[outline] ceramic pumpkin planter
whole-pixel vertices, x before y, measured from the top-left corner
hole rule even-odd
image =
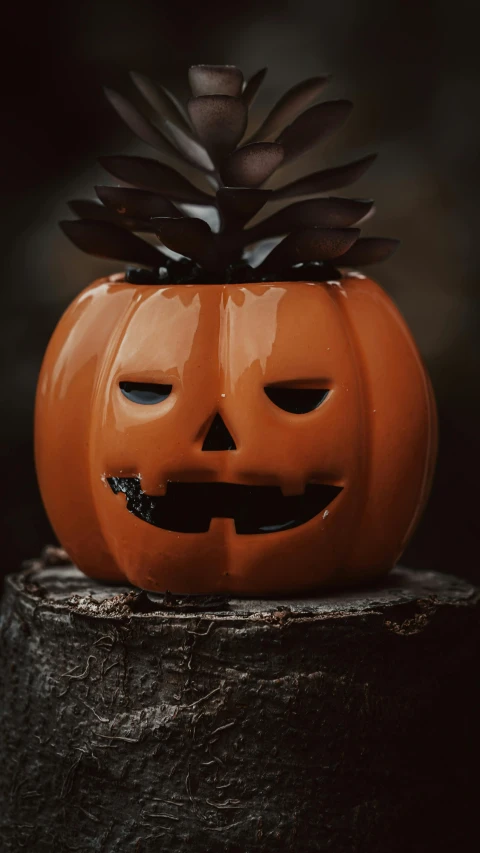
[[[80,294],[62,318],[50,342],[39,381],[36,414],[36,461],[42,497],[58,537],[80,569],[97,578],[128,581],[149,590],[185,593],[228,593],[257,596],[311,592],[327,586],[365,582],[388,571],[402,552],[426,502],[437,448],[435,406],[429,381],[409,331],[391,300],[373,280],[346,268],[384,258],[393,249],[394,241],[362,238],[352,225],[368,213],[372,202],[325,198],[296,202],[248,229],[246,225],[262,206],[275,198],[315,193],[353,181],[372,158],[315,174],[275,191],[261,187],[273,171],[344,118],[347,101],[314,105],[283,129],[288,120],[319,94],[322,77],[293,88],[263,124],[263,135],[276,141],[262,142],[262,127],[250,142],[236,148],[245,131],[249,88],[236,68],[201,66],[191,72],[190,122],[177,109],[159,142],[151,125],[120,96],[109,94],[116,108],[145,141],[179,146],[180,153],[208,174],[217,191],[214,197],[188,183],[180,174],[156,161],[122,156],[106,163],[113,175],[136,186],[97,188],[103,203],[75,202],[72,206],[84,219],[63,224],[68,234],[83,250],[139,262],[144,267],[97,281]],[[218,207],[220,228],[214,233],[203,220],[187,216],[186,202]],[[244,248],[281,233],[288,235],[257,266]],[[132,232],[155,232],[166,248],[182,254],[185,260],[172,260]],[[136,82],[153,104],[154,85],[137,75]]]

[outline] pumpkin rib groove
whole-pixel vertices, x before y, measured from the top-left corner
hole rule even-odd
[[[90,433],[86,406],[80,406],[83,379],[90,376],[92,358],[82,364],[82,370],[75,369],[82,360],[80,353],[84,350],[85,328],[91,329],[91,320],[100,318],[100,329],[107,328],[112,319],[109,303],[99,307],[98,300],[109,284],[109,277],[104,277],[85,288],[63,314],[52,336],[42,364],[35,406],[35,453],[39,485],[51,524],[59,541],[68,541],[69,556],[88,574],[99,576],[99,567],[104,581],[117,580],[122,577],[110,554],[107,543],[98,525],[93,501],[87,499],[89,491],[86,452]],[[72,531],[73,524],[81,531],[80,536],[74,536]],[[99,352],[98,336],[92,355]],[[56,474],[53,479],[46,475],[54,469]]]
[[[91,399],[92,405],[92,412],[97,414],[91,418],[88,436],[88,451],[86,459],[87,467],[87,474],[92,504],[95,508],[97,521],[100,534],[103,540],[108,544],[108,537],[103,529],[102,516],[98,508],[98,502],[92,480],[92,473],[96,468],[94,457],[97,453],[97,442],[94,434],[101,434],[101,428],[96,419],[104,416],[104,402],[100,399],[102,393],[105,389],[105,377],[110,380],[114,364],[125,332],[144,298],[144,288],[132,290],[132,300],[123,311],[120,320],[118,321],[103,353],[99,369],[96,373]],[[126,578],[126,574],[121,569],[108,548],[111,557],[117,566],[119,580]],[[150,288],[146,295],[150,297],[155,291]],[[101,477],[105,477],[108,472],[103,472]]]
[[[365,556],[371,549],[371,543],[378,538],[379,551],[384,554],[371,569],[376,573],[389,570],[399,558],[414,531],[424,507],[434,460],[434,446],[432,442],[432,421],[436,418],[432,409],[424,365],[412,335],[402,315],[388,295],[373,280],[366,278],[345,283],[356,301],[353,315],[348,317],[358,341],[358,357],[366,366],[371,407],[375,406],[369,419],[372,435],[370,450],[371,476],[366,506],[358,539],[352,546],[351,564],[353,572],[359,571],[363,578],[367,569]],[[387,398],[382,400],[382,408],[378,408],[379,389],[372,385],[369,371],[377,366],[378,359],[382,359],[382,365],[391,382],[395,383],[395,363],[402,368],[396,378],[409,384],[402,393],[404,402],[414,406],[412,413],[417,419],[416,431],[401,442],[396,426],[392,428],[397,435],[397,448],[390,438],[392,427],[388,425],[390,410]],[[395,495],[395,501],[390,511],[397,517],[397,531],[394,538],[395,523],[388,539],[382,542],[385,534],[375,521],[378,515],[378,489],[385,490],[383,464],[389,469],[388,487],[383,499],[389,503]],[[386,342],[396,339],[394,349],[389,352],[371,348],[372,329],[365,325],[369,320],[369,300],[372,310],[377,309],[381,316],[375,321],[382,323]],[[408,493],[409,516],[405,505],[403,529],[400,520],[401,516],[397,504],[399,497]],[[380,448],[376,447],[379,433],[375,436],[375,431],[380,429],[379,423],[372,420],[373,414],[384,423]],[[410,451],[402,466],[397,458],[406,448]],[[398,407],[397,394],[390,399],[390,406]],[[407,470],[410,479],[402,483]],[[349,313],[346,299],[344,310]],[[421,476],[416,475],[421,464]],[[416,445],[411,442],[416,435]],[[405,426],[410,425],[407,417]]]
[[[426,394],[426,405],[428,421],[428,437],[426,449],[424,471],[422,483],[420,488],[416,511],[406,532],[402,544],[402,552],[417,528],[428,500],[430,494],[438,449],[438,440],[437,413],[432,384],[427,372],[424,368],[423,374],[423,378]]]
[[[359,338],[355,327],[348,313],[348,290],[342,283],[340,287],[328,285],[323,285],[330,288],[330,294],[342,320],[346,334],[346,338],[351,344],[353,359],[356,369],[359,402],[361,414],[363,439],[362,470],[362,475],[360,479],[363,484],[363,498],[359,499],[359,504],[356,529],[359,529],[366,511],[368,497],[372,476],[372,433],[367,414],[371,404],[371,390],[367,368]],[[345,564],[349,563],[351,552],[351,542],[345,541]],[[350,485],[359,489],[359,483]]]

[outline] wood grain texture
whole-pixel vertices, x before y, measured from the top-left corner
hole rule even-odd
[[[480,609],[478,590],[451,576],[397,569],[382,586],[306,600],[259,600],[146,594],[132,587],[103,585],[86,578],[71,566],[53,566],[37,561],[7,580],[0,626],[0,802],[1,851],[57,851],[211,853],[256,853],[334,851],[338,853],[421,853],[476,849],[476,785]]]

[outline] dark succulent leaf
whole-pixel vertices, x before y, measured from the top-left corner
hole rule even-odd
[[[278,211],[271,216],[244,232],[245,240],[250,243],[263,239],[281,235],[294,230],[311,227],[334,228],[343,228],[353,225],[365,216],[373,208],[373,201],[338,198],[321,198],[300,201]]]
[[[182,175],[172,168],[153,159],[126,155],[119,155],[99,158],[99,162],[107,172],[119,180],[137,187],[160,193],[178,202],[205,205],[215,205],[215,197],[207,194],[193,185]]]
[[[314,261],[328,261],[343,255],[353,244],[358,237],[360,232],[358,228],[345,229],[309,228],[289,234],[279,243],[266,258],[259,268],[262,272],[277,271],[281,272],[286,267],[300,263],[306,263]]]
[[[112,212],[108,210],[101,204],[94,200],[88,199],[73,199],[68,202],[68,206],[75,215],[81,218],[101,219],[112,222]]]
[[[114,210],[108,208],[94,200],[80,199],[76,199],[68,202],[68,206],[75,215],[83,219],[88,219],[100,221],[111,222],[129,230],[147,232],[152,230],[148,223],[131,216],[121,216]]]
[[[203,170],[209,172],[214,170],[214,165],[209,155],[203,146],[198,142],[189,134],[166,118],[164,125],[172,138],[176,146],[185,157],[189,161],[198,168]]]
[[[120,94],[112,90],[105,88],[104,91],[107,98],[113,107],[130,129],[139,139],[167,156],[184,159],[175,148],[151,122],[139,112],[139,110]]]
[[[277,200],[311,194],[321,193],[347,186],[359,179],[374,161],[378,155],[372,154],[348,164],[323,170],[298,179],[280,188],[273,190],[272,200]]]
[[[165,155],[182,159],[205,171],[211,171],[214,167],[206,151],[191,135],[168,119],[161,119],[171,138],[172,142],[128,101],[116,92],[106,89],[105,92],[111,104],[129,127],[141,140],[155,148]]]
[[[104,205],[116,214],[117,219],[124,217],[140,220],[148,220],[153,217],[164,216],[177,216],[181,215],[175,205],[163,196],[146,190],[106,186],[95,186],[95,192]]]
[[[338,100],[318,104],[305,111],[282,132],[277,141],[283,146],[285,153],[285,162],[291,161],[301,155],[343,124],[352,110],[352,103],[346,100]]]
[[[271,199],[271,190],[237,187],[221,187],[217,193],[217,198],[220,211],[225,218],[227,222],[232,222],[237,228],[241,228],[245,224]]]
[[[229,153],[234,149],[244,135],[248,118],[247,107],[241,99],[227,95],[207,95],[190,99],[188,103],[188,109],[191,120],[199,138],[207,150],[217,160]]]
[[[251,78],[246,83],[242,93],[242,99],[249,108],[253,103],[260,87],[267,73],[267,67],[261,69],[251,76]]]
[[[240,69],[234,66],[226,65],[195,65],[190,67],[189,72],[189,80],[192,92],[194,97],[206,95],[229,95],[237,98],[241,93],[243,84],[243,75]]]
[[[154,110],[164,118],[183,128],[184,130],[189,131],[190,127],[187,120],[174,96],[165,88],[158,85],[147,76],[137,72],[131,71],[130,75],[135,85]]]
[[[212,257],[214,256],[215,238],[209,226],[204,220],[196,218],[159,218],[154,221],[155,230],[161,241],[170,249],[189,258],[207,268],[212,267]]]
[[[232,187],[243,187],[256,188],[265,182],[283,162],[284,154],[283,147],[277,143],[252,143],[239,148],[226,158],[222,166],[222,175],[225,185]]]
[[[160,89],[171,102],[176,110],[183,118],[186,128],[191,131],[191,126],[187,112],[185,107],[181,100],[176,97],[170,90],[163,86],[159,86]]]
[[[381,262],[388,259],[394,252],[397,248],[399,244],[399,240],[388,238],[381,238],[370,237],[366,238],[360,238],[341,258],[339,262],[339,266],[366,265]]]
[[[113,211],[105,207],[97,201],[89,199],[73,199],[68,202],[68,206],[75,215],[80,218],[105,221],[118,224],[118,215]]]
[[[100,257],[130,262],[153,268],[159,267],[166,259],[165,255],[146,242],[120,226],[111,223],[88,219],[59,222],[62,230],[78,248],[87,253]]]
[[[309,107],[318,97],[328,81],[328,75],[306,79],[293,87],[283,95],[271,111],[265,120],[249,141],[263,141],[275,138],[277,134],[293,121],[298,115]]]

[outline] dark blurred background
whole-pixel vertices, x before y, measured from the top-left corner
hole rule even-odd
[[[64,238],[55,223],[68,214],[66,199],[91,195],[92,184],[108,182],[95,162],[98,154],[138,151],[152,157],[152,150],[138,148],[104,99],[102,83],[133,93],[127,70],[134,69],[151,75],[185,96],[187,65],[198,62],[239,64],[247,75],[266,64],[270,72],[255,106],[256,119],[290,84],[328,70],[335,76],[325,97],[351,97],[357,108],[345,129],[303,163],[302,171],[338,164],[378,149],[381,156],[364,178],[343,194],[377,199],[377,215],[364,232],[402,238],[399,252],[375,274],[400,307],[412,329],[431,373],[439,407],[441,440],[437,474],[429,507],[403,561],[415,567],[439,569],[480,581],[478,499],[480,436],[479,385],[479,261],[480,61],[473,3],[417,0],[290,0],[244,0],[241,4],[208,0],[195,4],[157,0],[52,0],[47,4],[8,4],[2,14],[2,187],[3,295],[0,315],[2,417],[1,422],[2,495],[0,572],[10,571],[54,539],[40,502],[35,478],[32,447],[32,419],[36,378],[49,336],[66,305],[94,277],[122,267],[83,255]]]

